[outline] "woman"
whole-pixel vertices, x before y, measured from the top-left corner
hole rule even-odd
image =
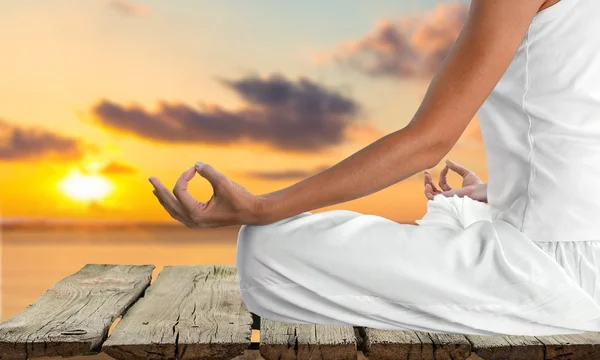
[[[171,194],[156,178],[150,178],[158,198],[170,215],[190,227],[213,227],[242,224],[238,237],[237,260],[242,298],[252,313],[283,322],[365,326],[385,329],[489,335],[551,335],[600,330],[600,194],[594,190],[600,179],[600,37],[600,2],[593,0],[473,0],[462,32],[433,79],[418,111],[407,126],[382,138],[325,171],[276,192],[255,196],[209,165],[199,163],[182,174]],[[428,212],[415,224],[400,224],[381,217],[341,209],[312,214],[311,210],[360,198],[387,187],[424,170]],[[477,111],[479,115],[488,163],[489,185],[483,184],[473,173],[448,161],[438,190],[426,170],[438,164],[454,145]],[[206,203],[197,202],[185,189],[196,172],[211,182],[214,196]],[[464,175],[464,187],[454,191],[444,181],[449,167]]]

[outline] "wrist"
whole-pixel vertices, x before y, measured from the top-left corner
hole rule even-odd
[[[273,192],[268,194],[262,195],[257,196],[257,203],[255,209],[255,217],[257,225],[264,225],[269,224],[277,220],[273,219],[274,209]]]
[[[486,182],[483,187],[484,188],[483,193],[484,191],[484,200],[487,204],[488,202],[487,193],[487,189],[488,185]]]
[[[485,183],[480,185],[481,201],[485,202],[486,203],[488,202],[487,197],[487,183]]]
[[[483,202],[487,203],[487,184],[476,184],[471,188],[471,192],[469,195],[472,199]]]

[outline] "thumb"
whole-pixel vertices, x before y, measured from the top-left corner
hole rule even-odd
[[[224,179],[226,179],[226,177],[212,166],[198,161],[195,165],[195,169],[197,173],[207,180],[212,186],[214,191],[216,192]]]
[[[455,195],[459,196],[457,197],[462,197],[466,196],[470,194],[471,190],[469,187],[462,187],[464,188],[453,189],[448,191],[444,191],[442,194],[447,197],[451,197]]]

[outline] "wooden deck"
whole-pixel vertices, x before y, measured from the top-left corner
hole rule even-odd
[[[281,323],[257,317],[249,312],[240,298],[236,268],[232,266],[167,266],[151,285],[153,265],[112,265],[88,264],[80,270],[51,287],[37,300],[17,315],[0,324],[0,359],[23,359],[46,356],[68,357],[104,353],[115,359],[261,359],[319,359],[323,360],[360,359],[437,360],[488,359],[533,360],[600,359],[600,333],[563,336],[501,336],[495,337],[378,330],[370,328]],[[252,329],[260,330],[260,342],[251,342]],[[110,325],[121,318],[109,334]],[[253,356],[247,355],[253,351],[258,354]]]

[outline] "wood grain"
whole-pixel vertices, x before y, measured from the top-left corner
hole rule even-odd
[[[456,334],[432,333],[427,333],[433,342],[434,352],[434,360],[444,360],[448,359],[457,360],[463,360],[468,358],[471,353],[471,345],[464,335]]]
[[[52,356],[71,356],[97,353],[113,321],[141,296],[150,283],[154,265],[122,265],[88,264],[77,272],[65,278],[50,288],[22,312],[0,324],[0,359],[25,359],[29,357]]]
[[[588,332],[581,334],[546,336],[536,336],[537,339],[545,345],[545,358],[549,360],[567,360],[600,359],[600,333],[596,332]]]
[[[301,360],[315,359],[330,360],[336,360],[357,359],[356,337],[352,326],[333,326],[325,325],[284,323],[267,319],[261,317],[261,332],[260,355],[267,360],[273,360],[277,359],[286,360],[296,359]]]
[[[250,344],[251,338],[252,315],[248,311],[240,296],[237,272],[235,266],[213,265],[209,266],[166,266],[143,297],[123,317],[101,349],[115,359],[231,359],[243,354]]]
[[[369,328],[364,328],[365,336],[363,350],[364,354],[369,358],[387,360],[432,360],[434,356],[433,342],[427,333],[421,332],[384,330]]]
[[[544,344],[533,336],[491,336],[465,335],[472,345],[472,352],[484,359],[489,360],[544,360]]]

